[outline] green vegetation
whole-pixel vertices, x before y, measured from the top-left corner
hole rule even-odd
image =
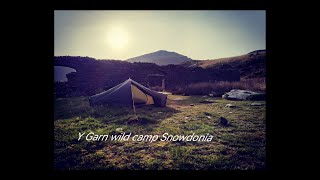
[[[200,96],[185,96],[169,95],[166,107],[144,106],[136,106],[139,121],[130,123],[135,116],[131,107],[90,107],[86,97],[78,97],[55,100],[54,128],[55,144],[55,167],[60,169],[172,169],[265,169],[265,148],[266,142],[265,133],[265,106],[250,106],[251,101],[230,101],[220,98],[212,98]],[[193,133],[201,135],[208,133],[214,136],[212,142],[170,142],[158,141],[151,143],[147,142],[123,141],[101,141],[89,142],[84,140],[78,141],[78,132],[91,131],[98,134],[117,134],[117,128],[122,128],[124,132],[135,134],[144,134],[160,135],[164,133],[188,135]],[[225,117],[231,125],[226,127],[220,125],[218,121],[218,117]],[[234,104],[237,108],[228,108],[224,106],[229,103]],[[213,100],[215,103],[201,103],[208,99]]]

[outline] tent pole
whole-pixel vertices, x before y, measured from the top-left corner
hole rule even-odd
[[[135,105],[134,105],[134,98],[133,97],[132,87],[131,87],[132,103],[133,103],[133,110],[134,110],[134,114],[135,114],[137,120],[138,119],[138,116],[137,116],[136,109],[135,109]],[[132,85],[131,85],[132,86]]]

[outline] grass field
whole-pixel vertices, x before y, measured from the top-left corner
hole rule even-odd
[[[134,117],[133,108],[117,107],[90,107],[86,97],[78,97],[55,100],[54,121],[54,140],[55,168],[60,169],[109,169],[113,170],[124,169],[155,169],[159,170],[184,169],[264,169],[266,157],[266,130],[265,101],[263,106],[251,106],[252,101],[230,101],[220,98],[197,96],[188,96],[168,95],[167,107],[143,106],[136,106],[139,122],[131,124],[127,122]],[[160,135],[164,133],[174,134],[212,134],[214,139],[210,142],[169,142],[157,141],[152,143],[146,142],[124,141],[98,141],[94,142],[78,141],[78,132],[93,132],[99,134],[115,134],[117,128],[122,128],[124,132],[135,134],[156,134]],[[218,123],[218,117],[224,117],[229,121],[230,125],[226,127]],[[202,103],[208,99],[213,100],[215,103]],[[226,107],[230,102],[235,108]]]

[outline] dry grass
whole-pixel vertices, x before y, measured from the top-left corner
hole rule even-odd
[[[265,79],[263,78],[257,78],[255,79],[241,79],[241,81],[236,82],[232,82],[222,81],[213,83],[205,82],[189,84],[188,86],[184,87],[179,87],[172,90],[173,95],[174,94],[189,95],[205,95],[212,94],[215,96],[220,96],[226,92],[227,92],[233,89],[239,89],[256,91],[263,92],[266,90],[266,86]]]
[[[160,86],[154,86],[149,89],[151,89],[155,91],[161,92],[164,91],[164,88]]]
[[[168,95],[167,107],[143,106],[136,107],[139,120],[143,120],[143,123],[130,124],[126,123],[135,115],[131,107],[90,107],[87,97],[62,98],[55,100],[54,143],[54,165],[56,169],[67,170],[183,170],[261,170],[265,169],[266,153],[265,105],[261,106],[251,106],[251,101],[231,101],[220,98],[211,98],[200,96],[188,96]],[[198,135],[211,134],[214,138],[209,142],[201,142],[157,141],[152,143],[148,142],[126,141],[78,141],[78,132],[93,132],[97,134],[116,134],[118,128],[122,128],[124,132],[143,135],[159,135],[166,133],[177,135],[188,135],[194,133]],[[226,118],[230,126],[224,127],[220,125],[218,120],[221,116]],[[230,109],[225,106],[231,103],[239,108]],[[214,103],[206,104],[200,102],[213,99]]]
[[[252,59],[250,54],[246,54],[244,55],[232,57],[224,58],[209,60],[203,60],[198,62],[198,66],[204,68],[208,68],[213,67],[220,64],[229,64],[235,62],[243,62],[252,60]],[[266,52],[260,52],[259,54],[255,55],[255,58],[266,56]]]
[[[218,64],[234,62],[235,61],[244,61],[248,59],[247,56],[248,55],[241,55],[243,56],[239,56],[224,58],[209,60],[204,60],[199,62],[199,67],[205,68],[212,67]]]

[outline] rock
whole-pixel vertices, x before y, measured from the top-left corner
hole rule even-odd
[[[212,94],[211,95],[210,97],[221,97],[223,94],[223,92],[212,92],[208,95]]]
[[[200,102],[200,103],[207,104],[215,103],[215,101],[210,99],[206,99],[206,100]]]
[[[211,116],[205,116],[209,119],[211,119]]]
[[[265,93],[259,93],[251,91],[235,89],[234,89],[229,92],[224,94],[222,97],[223,98],[229,100],[245,100],[260,101],[265,100]]]
[[[133,124],[138,122],[138,121],[137,117],[133,117],[129,119],[128,118],[127,124]]]
[[[122,133],[123,132],[123,128],[116,128],[116,130],[114,131]]]
[[[249,105],[254,106],[260,106],[265,105],[263,103],[259,103],[255,102]]]
[[[190,104],[190,106],[194,106],[194,104]]]
[[[226,104],[225,108],[226,107],[231,108],[235,108],[237,106],[230,104]]]
[[[228,99],[229,94],[228,96],[228,94],[225,94],[221,96],[223,97],[221,98]]]
[[[81,149],[81,153],[84,154],[88,154],[88,151],[84,149]]]
[[[220,97],[222,94],[218,92],[212,92],[209,94],[207,94],[211,97]]]
[[[221,117],[218,119],[218,123],[223,126],[228,126],[228,120],[226,118],[222,117]]]

